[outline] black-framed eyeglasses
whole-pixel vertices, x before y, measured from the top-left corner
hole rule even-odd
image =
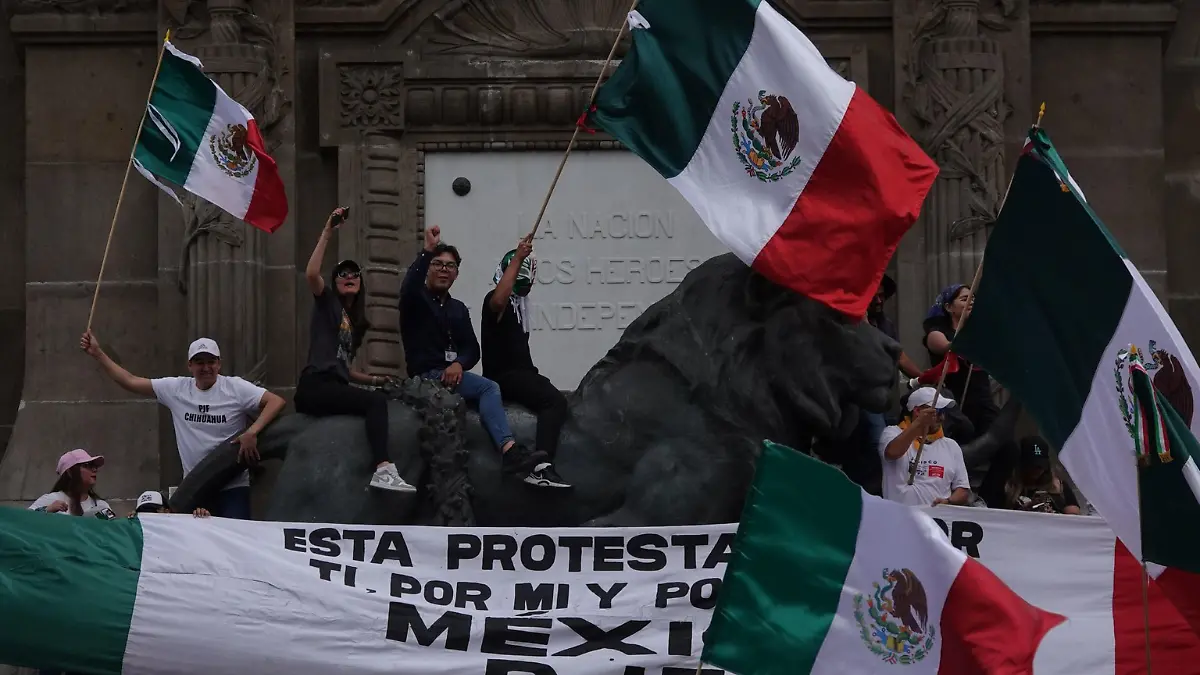
[[[441,269],[449,271],[454,271],[458,269],[458,263],[453,261],[445,261],[435,260],[430,262],[430,267],[433,269]]]
[[[360,271],[347,269],[343,269],[337,273],[337,277],[341,279],[355,279],[360,278],[361,274]]]

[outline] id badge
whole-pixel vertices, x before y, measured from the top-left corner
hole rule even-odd
[[[457,358],[457,352],[448,350],[444,352],[445,356],[445,361],[449,363],[455,361]]]

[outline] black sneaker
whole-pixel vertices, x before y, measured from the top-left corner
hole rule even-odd
[[[540,463],[523,478],[524,482],[537,487],[566,489],[573,487],[559,476],[551,463],[545,462]]]
[[[514,445],[502,454],[502,465],[504,473],[515,475],[523,475],[529,472],[536,466],[549,460],[545,453],[532,449],[518,443]]]

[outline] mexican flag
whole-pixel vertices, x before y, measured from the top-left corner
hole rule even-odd
[[[859,88],[833,71],[810,40],[764,0],[642,0],[630,18],[633,46],[598,94],[588,118],[646,161],[677,188],[715,235],[741,259],[774,281],[854,317],[862,317],[901,238],[918,216],[921,205],[939,169],[900,127],[894,117]]]
[[[1200,378],[1200,367],[1158,298],[1094,211],[1044,131],[1034,127],[1018,163],[1006,201],[987,245],[983,270],[971,315],[952,348],[988,371],[1028,408],[1079,488],[1134,556],[1149,562],[1148,571],[1200,634],[1200,540],[1195,527],[1200,521],[1200,478],[1196,470],[1198,417],[1195,413],[1195,394]],[[1137,393],[1130,371],[1130,354],[1140,357],[1165,412],[1163,422],[1171,437],[1169,455],[1150,452],[1140,467],[1134,453],[1147,441],[1144,410],[1153,410],[1148,390]]]
[[[979,562],[953,547],[934,520],[916,509],[866,494],[834,467],[768,441],[758,462],[755,480],[744,511],[715,612],[706,637],[702,661],[745,675],[776,673],[880,673],[891,664],[903,664],[905,673],[950,674],[1031,672],[1040,641],[1065,617],[1042,610],[1025,601]]]
[[[250,224],[267,232],[274,232],[284,221],[288,212],[287,198],[275,161],[270,157],[253,116],[205,75],[198,59],[179,50],[168,41],[164,43],[159,69],[143,120],[134,156],[134,167],[178,202],[178,195],[162,181],[180,186]]]

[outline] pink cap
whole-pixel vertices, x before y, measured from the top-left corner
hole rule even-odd
[[[62,455],[58,461],[57,466],[57,472],[60,476],[73,467],[80,464],[85,464],[93,461],[97,462],[98,466],[102,466],[104,462],[103,456],[92,456],[86,451],[82,449],[74,449]]]

